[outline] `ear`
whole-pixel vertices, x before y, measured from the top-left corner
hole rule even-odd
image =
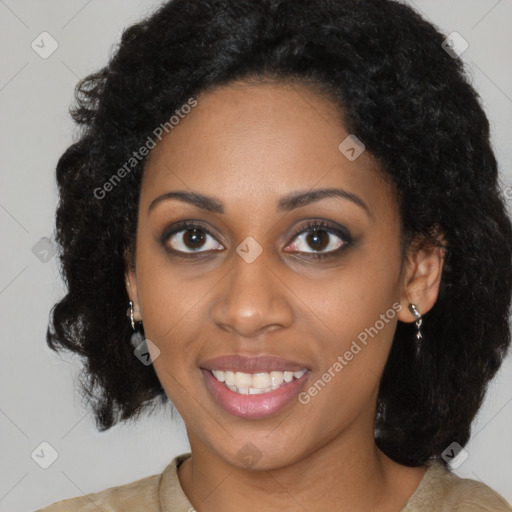
[[[443,236],[438,236],[439,243],[435,245],[427,245],[418,241],[411,243],[404,264],[402,287],[400,302],[402,307],[397,316],[399,321],[408,322],[412,322],[417,319],[408,307],[411,303],[416,305],[421,315],[427,313],[434,305],[438,297],[441,280],[444,261],[446,252],[446,248]]]
[[[141,322],[142,318],[137,288],[137,279],[135,270],[134,266],[128,265],[127,269],[125,272],[125,285],[126,289],[129,299],[133,303],[134,317],[135,322]],[[130,316],[130,308],[128,307],[127,315]]]

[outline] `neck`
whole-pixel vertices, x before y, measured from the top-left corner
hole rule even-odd
[[[372,510],[396,512],[402,509],[418,485],[425,471],[425,467],[407,468],[392,461],[376,447],[373,436],[373,429],[364,436],[360,435],[361,430],[355,428],[335,437],[309,454],[285,466],[264,470],[240,468],[214,453],[193,437],[189,436],[193,455],[180,466],[178,474],[185,493],[195,508],[202,512],[252,510],[257,503],[258,509],[269,511],[320,511],[331,510],[335,502],[335,510],[354,512]]]

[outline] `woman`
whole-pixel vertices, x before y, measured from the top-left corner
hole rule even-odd
[[[512,510],[502,497],[482,483],[456,477],[447,466],[469,440],[470,425],[483,400],[486,385],[498,369],[510,341],[508,319],[511,291],[511,228],[497,185],[497,165],[490,145],[488,122],[455,54],[438,31],[406,6],[392,0],[241,0],[173,0],[124,33],[119,48],[107,66],[79,84],[74,118],[84,128],[80,139],[62,155],[56,172],[61,194],[56,228],[68,293],[55,307],[47,339],[52,349],[68,349],[86,357],[87,391],[100,429],[137,417],[158,398],[176,406],[186,425],[192,453],[176,457],[160,475],[49,506],[44,511],[66,510],[225,511],[237,510],[382,511]]]

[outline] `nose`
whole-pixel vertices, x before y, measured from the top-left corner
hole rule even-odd
[[[215,299],[212,309],[212,319],[221,328],[237,335],[248,338],[256,337],[267,331],[289,327],[293,321],[293,310],[289,301],[291,293],[284,280],[279,274],[278,268],[271,268],[264,252],[250,264],[235,253],[232,269],[225,278],[218,283],[218,294]]]

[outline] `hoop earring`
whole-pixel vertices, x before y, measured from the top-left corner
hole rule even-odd
[[[417,331],[416,336],[417,340],[421,340],[423,336],[422,335],[421,330],[422,320],[422,316],[419,311],[416,305],[411,303],[410,305],[409,303],[409,309],[415,317],[416,319],[415,324],[417,328]]]

